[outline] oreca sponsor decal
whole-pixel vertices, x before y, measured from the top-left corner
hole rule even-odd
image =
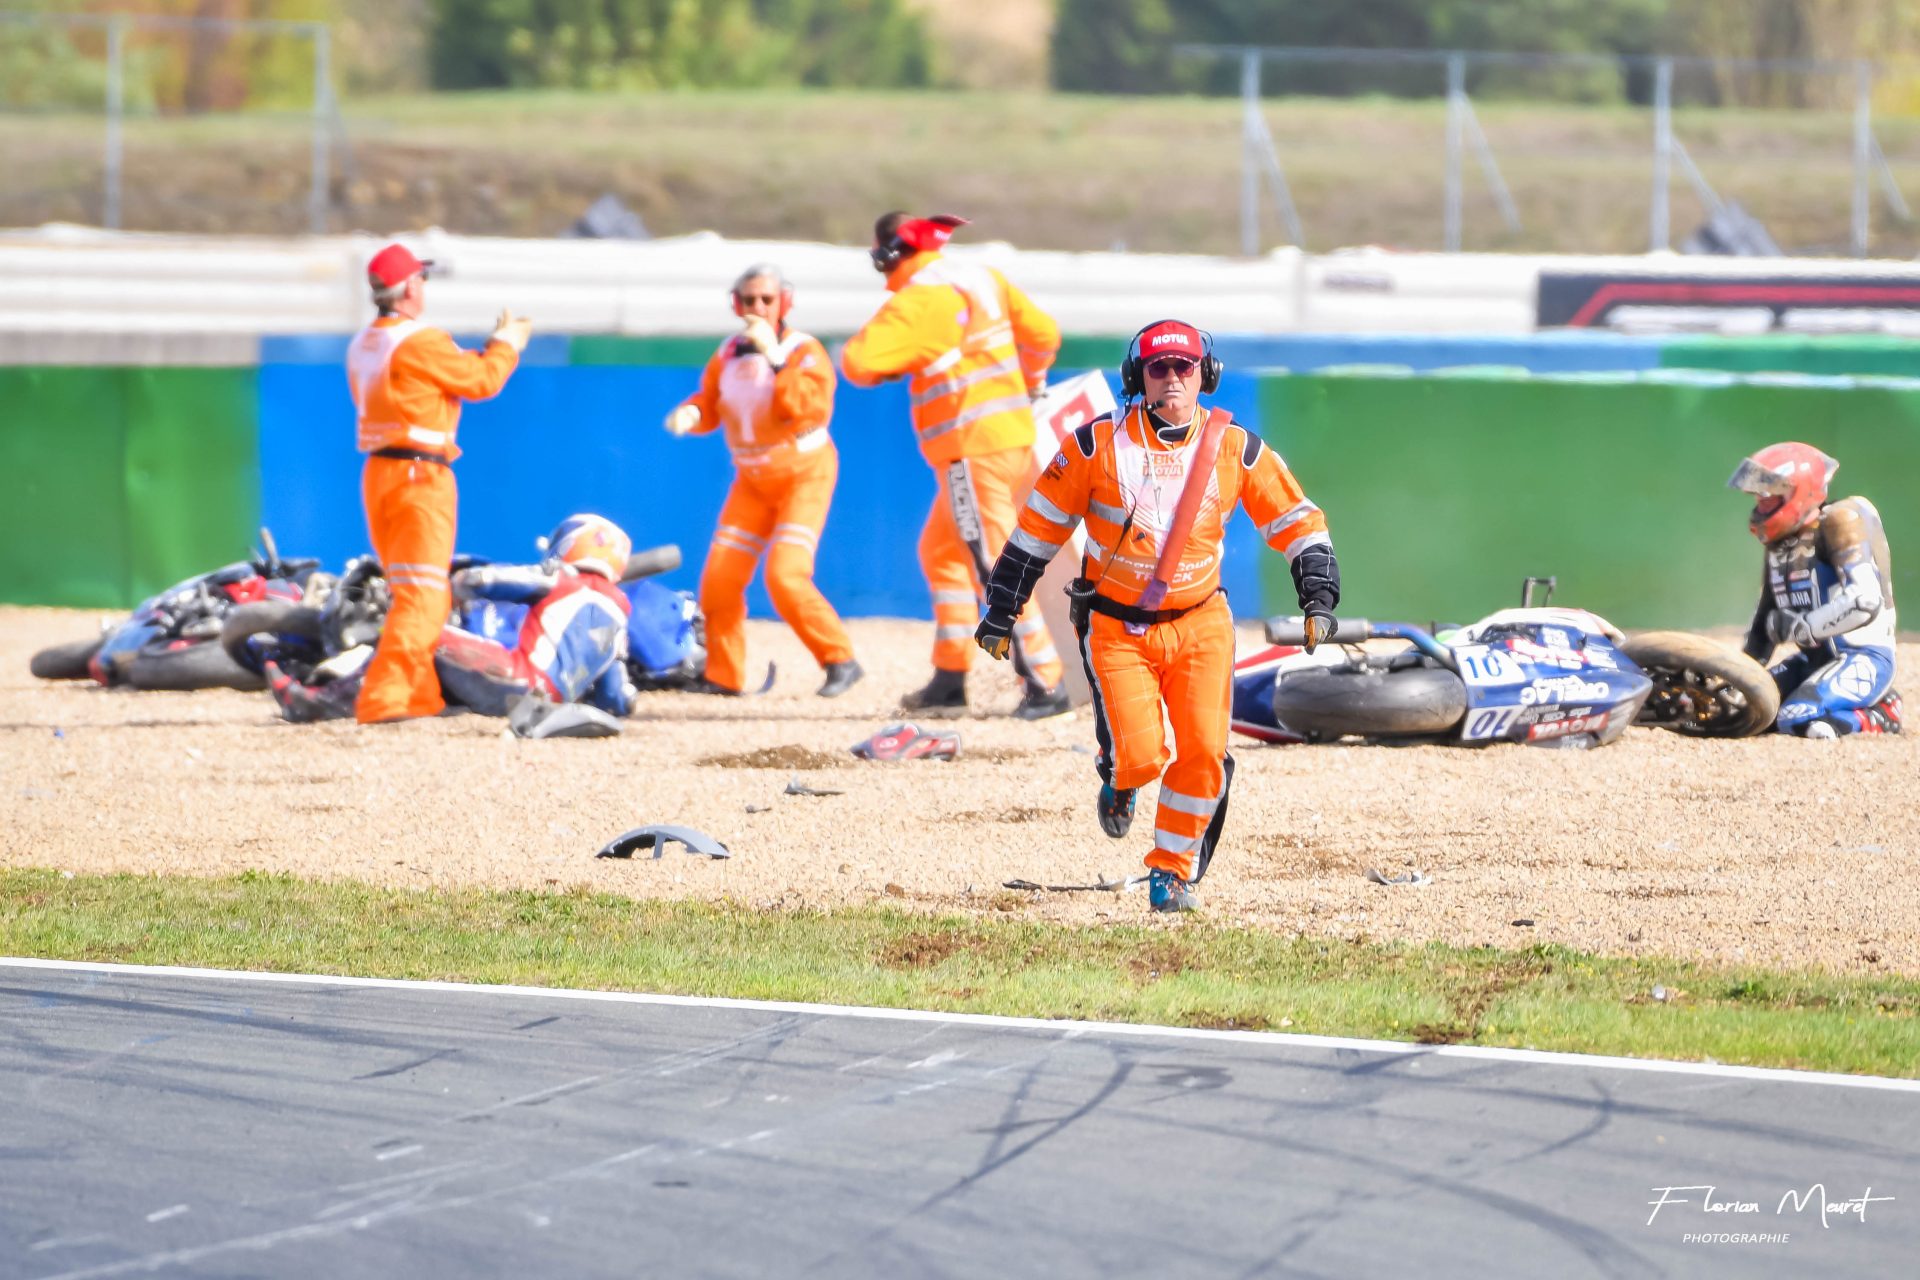
[[[1535,679],[1528,687],[1520,689],[1520,701],[1523,706],[1601,702],[1612,698],[1612,690],[1606,683],[1586,680],[1576,675]]]
[[[1609,718],[1605,711],[1529,725],[1527,737],[1529,741],[1547,740],[1578,733],[1590,732],[1597,733],[1605,729]]]

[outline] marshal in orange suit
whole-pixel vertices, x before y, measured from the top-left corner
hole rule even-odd
[[[934,469],[939,491],[920,537],[919,556],[931,591],[935,628],[932,680],[902,699],[903,710],[924,715],[958,714],[967,710],[966,679],[973,655],[972,636],[985,579],[1014,525],[1035,471],[1032,449],[1036,431],[1030,402],[1039,395],[1062,340],[1057,323],[1000,273],[990,267],[946,257],[940,251],[962,219],[946,214],[923,219],[894,211],[877,220],[871,257],[892,296],[842,350],[841,371],[857,386],[868,387],[899,378],[907,378],[913,427],[924,458]],[[1071,710],[1061,682],[1062,665],[1039,610],[1029,603],[1015,621],[1012,655],[1025,689],[1016,717],[1038,720]]]
[[[429,263],[397,243],[374,256],[367,270],[378,317],[352,340],[347,357],[348,382],[358,414],[358,446],[368,455],[363,474],[363,494],[371,541],[392,589],[392,605],[354,710],[362,724],[436,715],[445,707],[432,658],[452,603],[448,575],[455,539],[458,496],[451,465],[460,453],[455,441],[462,402],[496,396],[511,375],[531,335],[531,321],[504,313],[482,352],[463,351],[445,331],[421,323]]]
[[[1202,410],[1197,396],[1215,391],[1222,368],[1207,334],[1171,319],[1150,325],[1134,337],[1122,368],[1123,409],[1077,429],[1038,480],[989,580],[987,613],[976,632],[977,643],[995,657],[1006,657],[1017,617],[1051,558],[1083,520],[1086,525],[1085,560],[1072,592],[1081,653],[1094,694],[1100,825],[1114,839],[1128,834],[1139,787],[1160,780],[1152,848],[1147,857],[1150,907],[1158,911],[1187,910],[1223,831],[1233,767],[1227,751],[1235,636],[1220,577],[1225,522],[1237,505],[1247,510],[1268,546],[1287,558],[1307,624],[1308,651],[1333,635],[1341,582],[1325,519],[1275,452],[1219,409]],[[1169,756],[1164,725],[1170,723],[1177,755]]]
[[[737,472],[721,512],[701,580],[700,603],[707,620],[708,663],[699,692],[738,696],[744,689],[746,588],[764,555],[766,586],[775,608],[824,670],[819,696],[838,697],[863,676],[843,623],[813,581],[815,560],[837,480],[838,454],[829,432],[836,384],[832,361],[818,339],[786,326],[794,291],[777,265],[759,264],[745,270],[732,287],[733,310],[746,322],[742,334],[727,337],[706,365],[699,390],[667,415],[666,429],[677,436],[722,430]]]

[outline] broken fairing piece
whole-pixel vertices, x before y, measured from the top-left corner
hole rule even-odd
[[[839,790],[814,788],[800,782],[797,777],[791,777],[783,794],[801,796],[826,797],[844,795],[844,792]]]
[[[1087,891],[1118,892],[1129,890],[1148,881],[1150,876],[1144,874],[1112,880],[1101,880],[1093,884],[1075,885],[1042,884],[1022,879],[1014,879],[1002,883],[1004,888],[1018,890],[1060,892]]]
[[[680,843],[688,854],[716,859],[730,858],[727,848],[708,835],[688,827],[668,823],[641,827],[623,833],[597,852],[596,858],[629,858],[649,850],[653,859],[661,859],[668,842]]]
[[[1399,876],[1388,877],[1376,867],[1367,867],[1364,876],[1373,883],[1389,886],[1418,886],[1430,883],[1430,877],[1413,869]]]
[[[616,736],[622,732],[621,722],[602,710],[577,703],[554,703],[533,694],[526,694],[518,698],[509,708],[508,722],[511,732],[517,737],[535,739],[561,737],[592,738]]]
[[[919,759],[954,760],[960,749],[960,739],[957,731],[940,729],[924,729],[910,721],[890,725],[871,737],[853,745],[850,749],[855,756],[864,759],[887,761]]]

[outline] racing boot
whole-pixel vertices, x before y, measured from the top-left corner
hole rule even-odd
[[[1101,829],[1110,837],[1117,839],[1123,838],[1127,835],[1134,816],[1137,794],[1137,788],[1117,789],[1110,783],[1103,783],[1099,793],[1097,808]]]
[[[1022,699],[1013,713],[1015,718],[1028,721],[1038,720],[1066,714],[1072,710],[1064,685],[1056,685],[1052,690],[1029,685],[1024,690]]]
[[[1189,883],[1171,872],[1155,868],[1149,872],[1149,907],[1154,912],[1178,912],[1195,910],[1198,904]]]
[[[902,697],[899,707],[904,711],[918,713],[925,716],[948,717],[965,715],[968,709],[966,694],[966,673],[936,668],[928,684]]]
[[[864,670],[855,658],[840,662],[830,663],[825,666],[825,679],[816,694],[824,698],[833,698],[841,695],[864,677]]]
[[[269,660],[262,666],[271,694],[285,719],[294,723],[310,723],[328,719],[353,718],[355,705],[361,682],[357,676],[320,685],[307,685],[280,669],[275,662]]]

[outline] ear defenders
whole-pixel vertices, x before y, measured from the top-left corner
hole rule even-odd
[[[1163,324],[1184,322],[1168,320],[1159,320],[1144,326],[1131,339],[1119,370],[1122,399],[1144,396],[1144,363],[1140,347],[1141,340],[1150,331]],[[1225,365],[1215,354],[1212,335],[1205,330],[1195,330],[1200,336],[1203,346],[1199,364],[1201,394],[1213,394],[1217,389]]]

